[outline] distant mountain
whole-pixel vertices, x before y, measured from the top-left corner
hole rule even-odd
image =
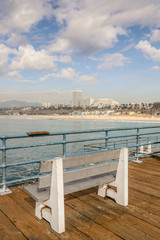
[[[0,102],[0,108],[5,108],[16,107],[20,107],[35,106],[41,106],[41,104],[40,103],[30,102],[21,101],[11,100],[13,101]]]

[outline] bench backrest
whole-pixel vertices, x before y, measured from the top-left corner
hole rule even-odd
[[[91,177],[98,175],[102,175],[105,173],[116,171],[118,166],[118,161],[112,161],[115,160],[119,160],[120,150],[113,150],[115,151],[110,151],[94,153],[90,154],[81,155],[72,157],[68,157],[63,159],[64,179],[64,183],[70,182]],[[51,182],[51,176],[41,176],[38,181],[38,187],[39,189],[49,187]],[[50,172],[52,168],[52,161],[55,161],[53,160],[49,160],[47,161],[42,161],[40,164],[40,173]]]

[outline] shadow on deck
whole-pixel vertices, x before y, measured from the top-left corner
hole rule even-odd
[[[94,188],[65,196],[65,208],[66,232],[60,235],[56,233],[51,229],[49,224],[44,220],[40,220],[34,216],[34,211],[35,203],[33,199],[23,191],[23,186],[12,187],[12,192],[11,194],[0,197],[0,240],[11,240],[28,239],[32,240],[49,239],[65,239],[72,240],[76,239],[87,240],[92,239],[97,240],[110,239],[130,239],[145,240],[160,239],[160,157],[149,158],[148,157],[143,159],[143,163],[129,163],[129,205],[125,207],[120,206],[110,199],[104,199],[96,195],[96,188]]]

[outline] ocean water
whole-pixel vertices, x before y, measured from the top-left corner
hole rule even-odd
[[[96,120],[78,120],[58,119],[60,120],[54,119],[33,119],[27,118],[29,119],[9,118],[0,118],[0,136],[7,135],[22,135],[26,133],[26,132],[37,131],[42,131],[44,130],[52,132],[50,133],[59,132],[71,131],[82,130],[98,129],[105,128],[114,128],[133,127],[156,126],[160,126],[160,123],[142,122],[131,122],[119,121],[121,122],[116,121]]]
[[[117,122],[102,120],[67,120],[42,119],[38,119],[0,118],[0,136],[20,135],[24,135],[28,132],[37,131],[48,131],[51,133],[70,131],[92,130],[95,129],[118,128],[136,127],[153,126],[160,126],[160,123],[140,122]],[[63,145],[52,145],[50,146],[37,147],[29,148],[25,148],[7,151],[6,163],[14,163],[25,162],[33,160],[51,159],[56,156],[61,156],[63,152]],[[21,179],[25,177],[32,176],[37,173],[39,168],[39,164],[34,164],[22,165],[14,167],[7,167],[7,180]],[[31,138],[33,137],[27,138],[17,139],[11,140],[7,140],[7,146],[19,146],[41,144],[63,140],[61,136],[53,137],[49,137]],[[79,153],[84,151],[84,142],[79,144],[67,144],[67,155]],[[81,139],[99,137],[104,137],[104,133],[92,134],[80,134],[72,136],[68,136],[66,140]],[[0,179],[1,181],[2,170],[0,168]],[[129,131],[128,134],[134,133],[133,131]],[[115,134],[121,134],[116,132]],[[88,141],[87,143],[92,143]]]

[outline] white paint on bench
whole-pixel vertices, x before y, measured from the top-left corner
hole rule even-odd
[[[117,191],[111,188],[107,190],[107,196],[112,198],[115,199],[116,202],[121,205],[126,206],[128,205],[128,150],[129,149],[125,148],[121,150],[120,155],[119,163],[117,171],[116,180],[109,185],[114,186],[117,188]]]

